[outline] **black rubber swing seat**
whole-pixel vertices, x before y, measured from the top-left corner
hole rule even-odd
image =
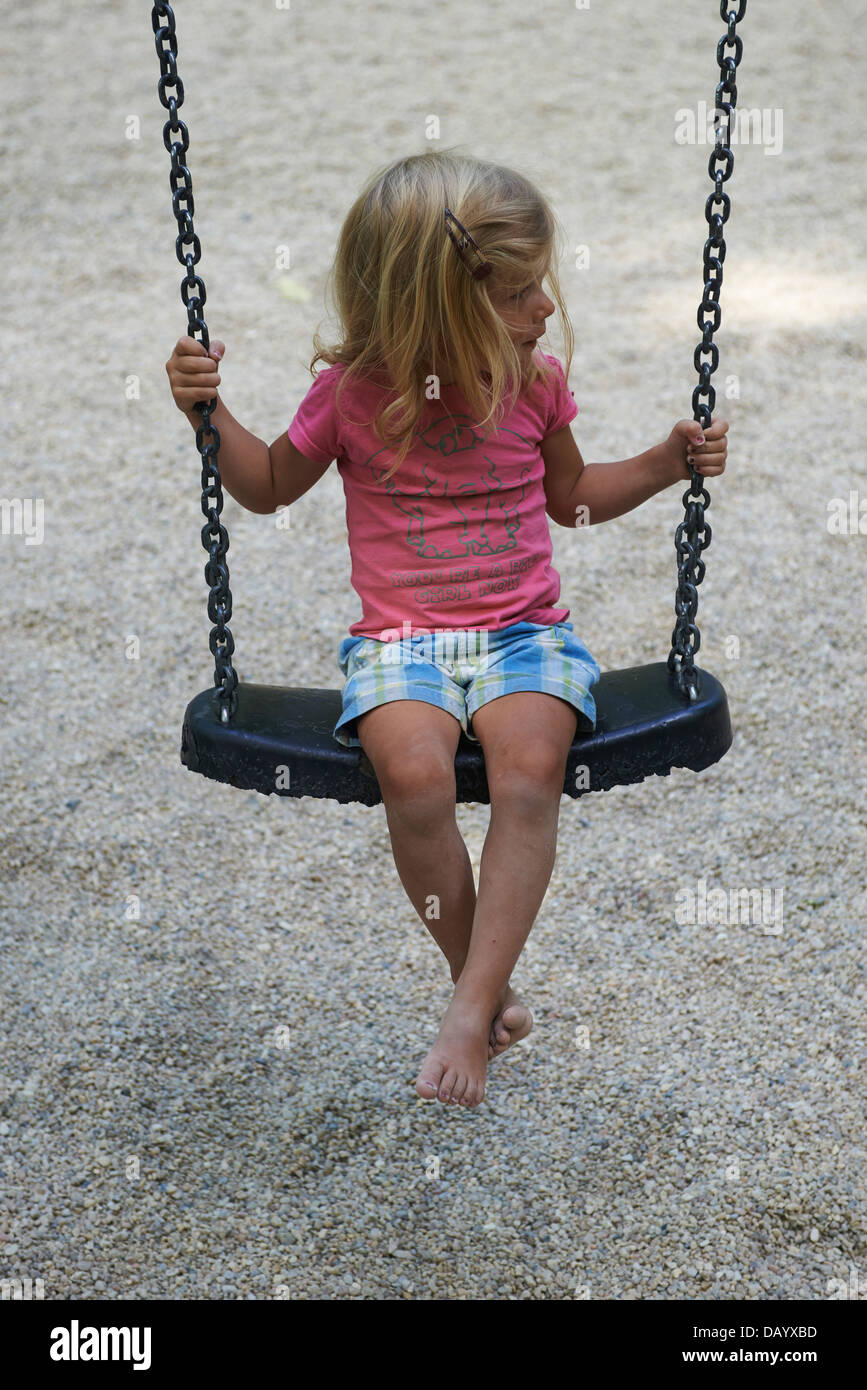
[[[238,706],[232,722],[221,723],[215,687],[196,695],[185,710],[180,759],[187,768],[207,778],[264,794],[332,799],[342,803],[379,804],[382,798],[373,769],[361,748],[344,748],[331,733],[341,713],[341,693],[334,689],[306,689],[242,683],[237,688]],[[679,691],[673,674],[665,662],[604,672],[594,690],[597,709],[596,729],[576,735],[567,762],[563,793],[573,797],[643,780],[650,775],[667,775],[675,766],[699,772],[722,758],[733,742],[726,690],[711,674],[697,669],[700,685],[698,698],[689,703]],[[462,733],[455,757],[457,802],[490,803],[482,750]]]

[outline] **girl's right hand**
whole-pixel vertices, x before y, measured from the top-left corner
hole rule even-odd
[[[215,395],[221,379],[215,367],[225,354],[225,344],[217,340],[212,341],[208,350],[197,340],[190,336],[185,336],[179,339],[169,360],[165,365],[175,403],[182,412],[188,415],[193,414],[198,403],[211,400]]]

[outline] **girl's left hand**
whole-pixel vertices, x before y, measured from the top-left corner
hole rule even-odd
[[[667,442],[678,467],[677,479],[690,478],[689,465],[693,465],[698,473],[704,476],[714,476],[723,473],[726,465],[728,422],[720,417],[712,417],[710,426],[704,432],[699,422],[694,420],[681,420],[675,425]]]

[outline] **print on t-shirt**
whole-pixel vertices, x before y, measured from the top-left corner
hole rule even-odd
[[[492,556],[516,548],[521,506],[531,471],[529,464],[522,469],[519,486],[506,487],[493,459],[482,450],[486,434],[480,433],[468,415],[442,417],[416,436],[433,455],[421,463],[422,484],[400,487],[394,476],[386,479],[384,484],[393,504],[406,518],[405,543],[422,559],[454,559],[471,556]],[[427,520],[442,527],[442,509],[431,504],[448,500],[454,512],[449,543],[437,545],[426,533]],[[439,460],[470,451],[475,457],[463,461],[460,473],[467,481],[457,483],[440,469]],[[380,449],[363,462],[379,484],[388,468],[376,469],[374,461],[389,450]],[[522,440],[531,450],[532,442],[511,430],[500,430]]]

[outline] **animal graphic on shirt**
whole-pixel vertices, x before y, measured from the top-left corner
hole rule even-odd
[[[520,503],[524,500],[531,465],[522,467],[519,486],[507,486],[497,472],[496,462],[483,451],[485,435],[478,431],[467,415],[443,416],[415,437],[435,456],[421,465],[423,484],[398,485],[400,472],[384,480],[388,467],[377,468],[374,461],[389,450],[379,450],[364,462],[378,484],[382,482],[393,504],[406,518],[405,542],[424,559],[453,559],[469,556],[493,556],[515,548],[520,527]],[[438,545],[428,535],[434,521],[442,528],[443,500],[449,502],[454,524],[449,526],[451,538],[446,546]],[[463,453],[477,456],[461,464],[460,481],[441,461]],[[534,442],[508,429],[498,433],[512,435],[532,450]],[[469,471],[473,481],[466,480]]]

